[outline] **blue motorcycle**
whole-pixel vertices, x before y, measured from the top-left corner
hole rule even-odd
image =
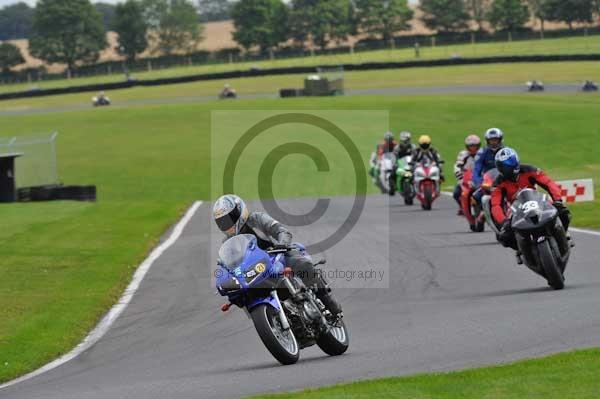
[[[273,356],[283,365],[294,364],[299,360],[299,350],[316,344],[327,354],[333,356],[341,355],[347,350],[349,343],[349,334],[341,316],[334,317],[325,307],[315,294],[316,287],[306,287],[302,280],[294,276],[291,269],[285,267],[284,260],[286,251],[297,250],[310,259],[303,246],[295,243],[292,247],[264,251],[258,247],[256,236],[250,235],[238,235],[227,240],[220,248],[216,284],[219,294],[228,298],[229,302],[221,307],[225,312],[233,305],[243,308],[252,320],[262,342]],[[315,266],[326,262],[320,261]]]

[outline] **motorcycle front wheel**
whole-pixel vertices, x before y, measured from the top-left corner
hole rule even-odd
[[[431,186],[425,186],[423,195],[424,199],[422,203],[422,209],[428,211],[432,210],[433,196],[433,190]]]
[[[391,196],[394,196],[396,192],[396,180],[394,176],[390,176],[388,179],[389,191],[389,193],[387,193]]]
[[[411,182],[407,180],[404,180],[403,185],[403,193],[404,201],[405,205],[410,206],[412,206],[414,202],[413,188]]]
[[[537,244],[537,247],[540,261],[549,285],[556,290],[560,290],[564,288],[564,277],[557,263],[556,258],[549,241],[547,241],[555,238],[550,237],[545,240]]]
[[[485,230],[485,217],[483,217],[483,211],[480,207],[475,205],[471,207],[471,213],[475,219],[476,221],[475,225],[472,226],[472,231],[475,232],[484,232]]]
[[[299,359],[299,346],[295,337],[291,329],[285,330],[282,327],[279,312],[271,306],[266,304],[262,304],[254,308],[250,313],[254,325],[261,340],[270,353],[283,365],[288,365],[296,363]]]

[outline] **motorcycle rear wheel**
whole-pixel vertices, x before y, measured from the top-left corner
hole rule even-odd
[[[260,304],[250,312],[251,317],[258,334],[261,340],[270,353],[283,365],[288,365],[296,363],[299,359],[300,349],[297,341],[291,329],[287,330],[283,330],[279,318],[279,312],[271,306],[266,304]]]
[[[337,324],[337,326],[331,326],[330,331],[323,335],[317,340],[317,344],[322,351],[331,356],[338,356],[346,352],[349,346],[349,336],[348,331],[342,319]]]
[[[554,240],[553,236],[538,244],[537,247],[540,261],[549,285],[556,290],[560,290],[564,288],[564,277],[556,261],[555,255],[552,250],[552,248],[548,240]]]

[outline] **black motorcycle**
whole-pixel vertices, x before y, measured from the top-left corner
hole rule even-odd
[[[219,94],[219,98],[220,100],[231,99],[236,99],[237,97],[237,93],[233,90],[227,90],[229,91],[224,91]]]
[[[534,80],[532,81],[527,82],[527,90],[530,92],[537,92],[544,91],[545,89],[544,83],[540,81]]]
[[[109,98],[105,96],[96,96],[92,98],[92,105],[95,107],[110,106],[111,104],[111,102]]]
[[[584,82],[584,83],[581,90],[585,92],[593,92],[598,91],[598,86],[595,82],[588,80]]]
[[[558,210],[549,201],[547,195],[531,189],[523,189],[517,195],[511,207],[512,213],[512,220],[511,224],[514,231],[518,247],[524,262],[531,270],[545,278],[550,286],[557,290],[564,289],[564,273],[569,259],[571,246],[565,229],[559,218]]]

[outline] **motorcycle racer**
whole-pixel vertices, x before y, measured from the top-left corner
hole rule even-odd
[[[412,136],[410,132],[404,131],[399,135],[400,140],[399,144],[394,148],[394,152],[398,159],[411,155],[416,148],[416,146],[410,142]]]
[[[495,157],[498,151],[500,151],[504,146],[503,144],[504,134],[499,128],[489,128],[485,134],[485,138],[487,147],[479,150],[476,156],[473,172],[472,185],[476,189],[480,187],[483,179],[483,175],[488,171],[495,168]]]
[[[227,239],[240,234],[251,234],[257,238],[258,246],[262,249],[274,248],[287,249],[292,245],[292,233],[280,223],[264,212],[250,212],[244,201],[236,195],[224,195],[217,200],[213,208],[213,218],[218,227],[225,235]],[[296,249],[292,249],[285,253],[285,264],[292,268],[293,272],[304,281],[307,287],[317,286],[316,295],[330,312],[335,316],[341,314],[342,310],[340,305],[333,296],[330,289],[324,279],[315,269],[311,261]]]
[[[430,136],[426,135],[421,135],[418,141],[419,145],[413,152],[411,162],[414,172],[414,167],[425,159],[429,159],[430,161],[435,162],[440,170],[440,178],[443,183],[444,179],[445,181],[442,169],[442,165],[444,162],[441,157],[438,151],[431,145],[432,141]]]
[[[458,154],[456,163],[454,165],[454,173],[457,180],[457,184],[453,193],[453,197],[459,206],[458,214],[463,215],[461,203],[462,185],[463,175],[466,170],[472,170],[474,166],[476,156],[481,147],[481,139],[476,135],[469,135],[465,140],[465,149]]]
[[[374,184],[378,185],[379,169],[379,161],[384,153],[394,152],[394,150],[398,144],[394,139],[392,132],[386,132],[384,135],[384,139],[376,145],[375,152],[372,153],[370,161],[370,165],[369,174],[372,178]]]
[[[504,211],[503,202],[506,201],[510,205],[519,191],[526,188],[536,189],[536,185],[542,187],[551,197],[553,201],[553,205],[557,208],[561,222],[567,231],[571,218],[571,213],[562,201],[561,191],[558,185],[540,169],[530,165],[521,165],[518,154],[511,148],[505,147],[496,154],[495,160],[496,166],[500,173],[494,185],[495,189],[491,196],[492,216],[495,222],[502,226],[498,239],[505,247],[509,247],[518,251],[517,245],[514,233],[511,226],[511,220]],[[522,262],[518,253],[518,260],[521,265]]]

